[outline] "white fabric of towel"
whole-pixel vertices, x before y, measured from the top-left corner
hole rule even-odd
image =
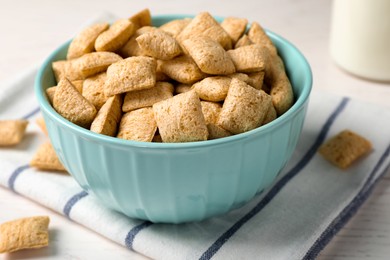
[[[28,166],[29,162],[39,145],[46,141],[47,137],[40,131],[35,121],[41,114],[33,90],[36,67],[20,73],[16,78],[0,83],[0,119],[13,119],[24,118],[30,121],[26,136],[20,144],[14,147],[0,148],[0,185],[56,211],[73,221],[77,222],[114,241],[128,248],[151,258],[162,259],[313,259],[354,214],[370,194],[375,185],[383,175],[389,172],[390,162],[390,110],[322,92],[312,92],[306,120],[298,145],[292,157],[273,185],[242,207],[222,216],[209,219],[201,222],[176,225],[170,224],[155,224],[145,221],[128,218],[122,214],[105,208],[95,199],[81,189],[71,176],[52,172],[39,171]],[[372,152],[347,170],[340,170],[323,159],[316,151],[323,141],[345,129],[351,129],[370,140],[374,148]]]

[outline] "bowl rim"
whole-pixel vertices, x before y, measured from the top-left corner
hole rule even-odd
[[[275,39],[285,45],[290,49],[297,54],[302,63],[306,76],[301,93],[292,106],[283,114],[271,122],[259,127],[246,132],[222,138],[211,140],[191,142],[174,143],[143,142],[139,141],[127,140],[96,133],[75,124],[67,120],[57,113],[48,100],[43,87],[43,77],[46,70],[50,67],[52,62],[59,53],[71,43],[70,39],[55,50],[47,57],[39,68],[34,84],[35,93],[40,107],[42,111],[58,124],[67,128],[82,137],[97,142],[103,142],[108,145],[120,146],[126,148],[141,148],[164,149],[180,149],[197,148],[225,144],[238,141],[244,139],[250,138],[259,134],[271,131],[286,122],[289,117],[293,117],[303,106],[309,98],[312,87],[313,79],[311,68],[307,60],[301,52],[290,42],[281,36],[269,30],[265,29],[266,33],[273,40]],[[165,19],[178,19],[186,17],[194,17],[192,15],[164,14],[152,16],[152,20]],[[215,16],[216,19],[222,19],[221,17]]]

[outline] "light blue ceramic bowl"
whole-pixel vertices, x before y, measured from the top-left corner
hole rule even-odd
[[[270,185],[289,159],[296,145],[301,132],[312,84],[312,76],[309,64],[298,50],[287,41],[274,33],[268,32],[283,59],[294,90],[296,102],[287,112],[269,124],[245,133],[225,138],[208,141],[185,143],[149,143],[124,140],[94,133],[78,126],[66,120],[57,113],[48,102],[45,90],[55,84],[50,62],[66,58],[68,43],[64,44],[49,56],[40,69],[35,84],[35,91],[46,123],[50,138],[60,160],[80,185],[84,189],[104,205],[121,212],[128,216],[157,222],[178,223],[203,220],[209,217],[222,214],[241,206],[265,188]],[[153,21],[155,25],[160,25],[173,19],[184,18],[180,15],[154,16]]]

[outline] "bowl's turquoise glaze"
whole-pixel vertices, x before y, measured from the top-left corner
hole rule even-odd
[[[64,44],[50,55],[39,70],[35,85],[35,92],[45,120],[51,141],[62,163],[81,186],[105,206],[121,212],[128,216],[158,222],[177,223],[202,220],[209,217],[225,213],[244,204],[271,183],[289,159],[296,145],[302,129],[312,83],[312,76],[310,67],[303,55],[291,44],[280,36],[268,31],[269,36],[276,46],[283,60],[294,90],[296,102],[287,112],[269,124],[245,133],[225,138],[208,141],[185,143],[149,143],[124,140],[94,133],[78,126],[61,117],[52,107],[48,101],[45,90],[56,84],[51,67],[51,61],[65,59],[69,43]],[[181,15],[154,16],[153,21],[156,26],[174,19],[184,18]]]

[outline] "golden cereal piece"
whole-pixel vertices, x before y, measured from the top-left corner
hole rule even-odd
[[[251,130],[260,126],[264,120],[271,103],[271,97],[263,91],[255,89],[244,82],[234,78],[232,79],[230,87],[218,119],[217,125],[234,134],[242,133]]]
[[[202,12],[195,16],[191,21],[180,33],[177,37],[177,40],[181,43],[188,39],[193,37],[197,38],[198,37],[205,36],[209,37],[217,42],[225,49],[232,49],[232,43],[231,39],[229,35],[211,15],[207,12]]]
[[[58,60],[60,61],[56,61],[52,62],[52,67],[53,71],[56,81],[57,82],[58,82],[63,78],[65,74],[67,74],[66,70],[69,65],[69,62],[65,60]]]
[[[152,21],[150,11],[149,9],[144,9],[130,17],[129,20],[134,24],[136,29],[146,26],[150,26],[152,23]]]
[[[272,98],[273,104],[279,116],[284,113],[293,105],[294,101],[294,95],[291,84],[287,76],[282,59],[276,54],[272,56],[271,55],[269,63],[271,67],[270,79],[269,82],[271,90],[270,89],[270,94]]]
[[[319,153],[327,160],[338,167],[342,169],[346,169],[353,163],[359,159],[372,150],[372,144],[368,140],[354,132],[350,130],[345,130],[334,136],[326,141],[319,149]]]
[[[262,123],[262,125],[264,125],[272,121],[277,118],[277,113],[272,103],[271,103],[266,115]]]
[[[265,74],[264,76],[265,80],[271,89],[270,94],[272,98],[273,104],[276,110],[278,115],[285,113],[294,103],[294,96],[291,84],[286,74],[283,61],[278,55],[276,47],[273,44],[270,38],[266,34],[264,30],[258,23],[254,22],[248,32],[248,37],[255,43],[259,44],[264,47],[269,52],[266,52],[266,59]]]
[[[124,102],[122,108],[122,112],[129,112],[129,111],[145,107],[151,107],[155,103],[172,97],[174,89],[173,85],[167,82],[157,82],[155,86],[149,89],[127,92],[125,96]]]
[[[105,31],[109,28],[109,24],[107,23],[99,23],[90,26],[81,31],[78,35],[76,35],[70,44],[68,49],[67,56],[67,60],[75,58],[80,57],[85,54],[93,52],[95,49],[94,44],[95,46],[95,41],[99,35],[100,34]]]
[[[172,36],[172,37],[176,38],[185,27],[190,23],[192,19],[188,18],[183,18],[185,19],[181,19],[173,20],[160,26],[159,29],[166,32]]]
[[[123,139],[130,140],[147,142],[151,142],[154,136],[157,129],[156,120],[155,122],[153,111],[151,107],[146,107],[148,108],[143,108],[131,111],[123,115],[121,120],[117,137]]]
[[[145,55],[153,57],[157,59],[165,60],[169,60],[181,54],[182,52],[180,46],[174,38],[167,33],[163,31],[158,30],[154,30],[143,34],[137,37],[136,40],[141,49]]]
[[[249,29],[247,34],[249,39],[253,42],[253,43],[258,44],[263,47],[265,47],[270,51],[276,53],[276,48],[273,44],[271,40],[266,34],[266,33],[262,27],[256,22],[252,22],[251,26]]]
[[[57,86],[53,86],[46,89],[46,94],[51,105],[53,102],[54,97]],[[82,93],[83,85],[84,80],[74,80],[76,81],[71,81],[72,85],[78,90],[78,92]]]
[[[53,101],[55,93],[57,86],[52,86],[54,87],[50,87],[46,89],[46,94],[48,99],[51,105],[52,103],[53,105]]]
[[[112,52],[92,52],[94,53],[89,53],[77,58],[67,62],[71,62],[71,71],[77,71],[79,77],[77,78],[72,77],[70,78],[66,76],[68,80],[74,81],[72,80],[84,79],[88,77],[92,76],[105,71],[110,65],[123,59],[118,55]]]
[[[230,74],[235,72],[235,67],[230,57],[220,44],[208,37],[202,36],[190,38],[182,42],[182,44],[189,54],[191,56],[202,72],[214,75],[225,75]]]
[[[171,80],[162,70],[163,61],[161,60],[157,60],[156,75],[156,81],[167,81]]]
[[[250,78],[249,78],[248,74],[236,72],[236,73],[231,74],[227,75],[228,77],[232,79],[232,78],[236,78],[242,81],[243,81],[248,84],[251,85],[251,83],[252,83]]]
[[[36,216],[34,217],[23,218],[3,223],[0,226],[0,253],[12,252],[17,251],[22,249],[26,249],[39,248],[48,246],[49,240],[48,226],[50,221],[49,216]]]
[[[107,77],[105,85],[105,95],[110,96],[116,94],[124,93],[130,91],[146,89],[154,87],[156,83],[156,71],[157,63],[155,59],[148,57],[141,56],[137,57],[130,57],[123,60],[119,62],[112,64],[107,70]]]
[[[209,133],[208,140],[211,140],[226,137],[230,136],[233,134],[228,131],[217,125],[212,123],[208,123],[207,126],[208,131]]]
[[[73,86],[69,80],[64,79],[59,82],[54,95],[53,104],[54,109],[65,118],[70,121],[80,126],[85,128],[89,128],[97,112],[95,107],[77,91],[77,89]]]
[[[97,110],[99,110],[105,103],[109,97],[105,95],[104,89],[105,83],[107,77],[105,72],[104,72],[94,76],[90,77],[84,80],[82,88],[82,94],[90,103],[94,105]]]
[[[240,38],[244,33],[245,32],[248,21],[248,20],[244,18],[230,17],[226,17],[221,24],[221,26],[229,35],[232,40],[232,44],[234,45]]]
[[[216,123],[222,107],[222,105],[218,103],[206,101],[201,101],[202,112],[204,116],[206,124],[213,123],[211,124],[216,124]]]
[[[72,83],[72,84],[79,92],[80,93],[82,94],[83,92],[83,86],[84,80],[75,80],[70,82]]]
[[[262,89],[265,72],[264,71],[260,71],[258,72],[248,73],[249,81],[249,83],[248,84],[255,88],[259,90]]]
[[[171,98],[154,104],[153,109],[158,128],[163,142],[175,143],[180,142],[187,142],[207,140],[208,133],[199,98],[193,90],[185,93],[177,95]]]
[[[116,136],[119,123],[121,119],[122,113],[121,106],[122,108],[122,99],[120,95],[114,95],[109,98],[103,105],[100,109],[92,123],[90,130],[97,133],[110,136]]]
[[[201,71],[195,62],[188,56],[184,55],[167,61],[162,61],[161,69],[164,74],[173,79],[181,83],[187,84],[191,84],[202,79],[206,77],[207,75]]]
[[[233,62],[237,71],[242,72],[248,73],[253,72],[263,71],[265,66],[265,61],[266,57],[262,47],[256,43],[252,45],[244,46],[236,49],[227,51]]]
[[[25,131],[28,124],[28,120],[0,120],[0,147],[3,146],[8,146],[15,145],[21,142],[25,134]]]
[[[147,26],[143,26],[145,27],[140,28],[132,35],[128,41],[119,51],[119,52],[123,57],[140,56],[144,56],[145,54],[143,50],[140,47],[136,39],[141,35],[158,29],[154,28],[156,27]]]
[[[44,134],[48,135],[46,124],[43,117],[41,116],[40,118],[39,116],[36,120],[36,122],[37,124]]]
[[[208,77],[194,84],[192,87],[198,95],[202,100],[217,102],[222,101],[225,99],[230,85],[231,79],[230,77],[219,76],[215,76],[213,77]]]
[[[179,94],[187,92],[191,90],[192,88],[192,86],[188,84],[179,83],[175,88],[175,94]]]
[[[113,23],[107,31],[102,32],[97,38],[95,42],[95,48],[97,51],[101,51],[114,52],[121,48],[129,39],[133,35],[135,31],[135,27],[133,23],[127,19],[120,19]]]
[[[234,47],[235,48],[237,48],[253,44],[253,42],[249,39],[248,35],[244,34],[236,43]]]
[[[30,162],[30,165],[37,168],[41,170],[67,171],[59,160],[55,151],[51,143],[50,142],[46,142],[40,146]]]

